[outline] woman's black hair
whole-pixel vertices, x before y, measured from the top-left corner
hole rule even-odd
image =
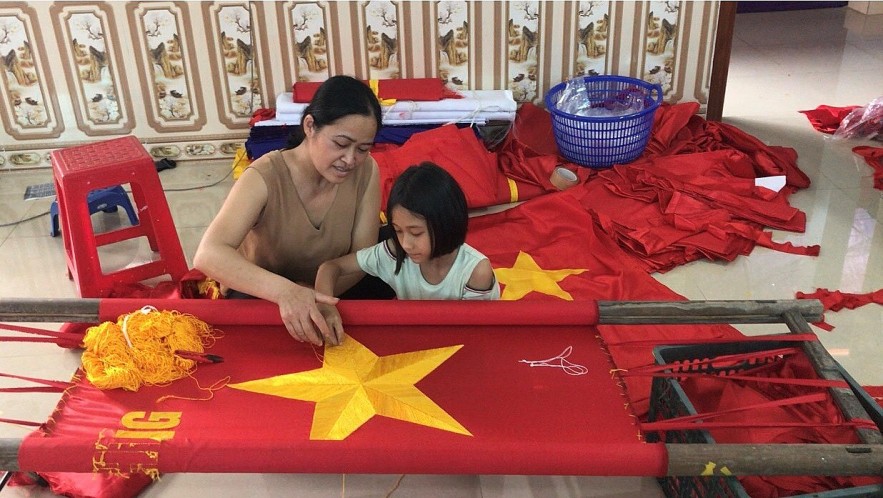
[[[381,107],[377,98],[368,85],[350,76],[338,75],[328,79],[321,84],[308,105],[303,112],[300,126],[295,128],[290,135],[285,149],[290,149],[299,145],[305,138],[303,127],[304,118],[310,114],[313,118],[314,126],[316,131],[329,124],[333,123],[339,119],[351,115],[369,116],[375,118],[378,132],[382,123]]]
[[[386,208],[387,224],[392,227],[392,211],[394,207],[399,206],[421,217],[426,221],[431,243],[431,259],[447,254],[455,250],[465,242],[468,223],[468,210],[465,195],[456,181],[446,170],[431,162],[423,162],[418,165],[409,166],[396,180],[390,192]],[[393,236],[392,241],[395,251],[396,265],[395,274],[399,272],[406,255],[397,237]]]

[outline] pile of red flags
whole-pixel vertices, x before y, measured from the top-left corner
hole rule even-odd
[[[811,184],[807,176],[797,167],[795,150],[784,147],[769,146],[732,126],[707,121],[696,115],[697,104],[664,105],[658,110],[652,136],[643,157],[632,163],[599,170],[578,166],[557,155],[548,112],[526,103],[519,111],[514,127],[499,149],[489,153],[471,131],[448,126],[414,135],[404,146],[386,146],[373,155],[380,166],[384,199],[397,175],[407,166],[430,159],[451,172],[465,190],[468,204],[474,208],[527,200],[556,190],[550,180],[553,170],[561,164],[576,173],[581,183],[570,189],[576,200],[623,249],[637,258],[646,271],[664,271],[699,258],[730,261],[759,245],[795,254],[818,255],[818,247],[799,247],[773,241],[766,227],[797,232],[805,230],[805,214],[788,204],[788,195]],[[778,192],[756,185],[757,177],[784,176],[786,186]]]

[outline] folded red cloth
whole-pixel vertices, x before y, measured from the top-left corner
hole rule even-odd
[[[797,292],[795,295],[796,299],[818,299],[822,304],[825,310],[830,310],[836,312],[844,309],[854,309],[869,304],[874,303],[883,305],[883,289],[868,293],[861,294],[851,293],[845,293],[838,290],[830,290],[823,288],[818,288],[815,292],[811,293]],[[835,328],[826,322],[823,317],[822,321],[814,324],[825,330],[830,331]]]
[[[260,121],[274,119],[276,113],[275,109],[264,108],[260,108],[255,110],[249,122],[249,126],[254,126],[254,124]]]
[[[436,101],[449,98],[463,98],[457,92],[448,88],[440,78],[408,78],[406,79],[390,79],[378,80],[378,97],[382,99],[392,99],[422,101]],[[293,101],[299,103],[309,103],[322,82],[298,82],[292,85]]]
[[[814,128],[822,133],[832,134],[838,129],[842,120],[853,110],[860,106],[837,107],[825,105],[821,105],[813,110],[798,111],[805,114]]]
[[[874,189],[883,190],[883,147],[857,146],[852,149],[853,152],[863,157],[868,165],[874,169],[873,175],[874,179]]]

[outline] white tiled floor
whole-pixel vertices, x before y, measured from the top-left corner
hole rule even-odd
[[[723,119],[771,144],[796,148],[800,167],[812,178],[813,186],[792,196],[792,204],[807,212],[807,233],[775,233],[775,240],[822,246],[819,258],[790,255],[759,248],[729,264],[695,262],[657,277],[660,281],[690,299],[791,299],[797,291],[812,291],[818,287],[854,292],[868,292],[883,288],[883,192],[872,188],[871,169],[849,149],[860,144],[883,146],[880,142],[836,142],[816,132],[799,111],[825,104],[837,106],[862,105],[883,94],[883,16],[863,16],[845,8],[738,15]],[[52,181],[50,171],[0,173],[0,224],[35,217],[14,226],[0,227],[0,297],[74,297],[76,292],[66,276],[61,238],[49,238],[48,200],[22,201],[22,194],[28,185]],[[147,490],[143,496],[181,497],[300,496],[338,496],[363,497],[385,496],[395,487],[399,475],[216,475],[180,474],[167,476]],[[652,479],[500,476],[407,476],[395,491],[393,496],[472,497],[654,497],[662,494]],[[226,178],[218,186],[198,188],[221,180],[229,173],[229,163],[180,166],[160,174],[167,188],[197,188],[188,191],[169,191],[168,197],[185,252],[191,258],[204,229],[220,205],[233,180]],[[837,327],[832,333],[818,331],[824,344],[860,383],[883,385],[883,369],[879,369],[883,315],[883,306],[871,305],[855,310],[827,314],[828,321]],[[69,375],[80,362],[76,353],[44,345],[5,344],[0,350],[0,362],[3,371],[52,379]],[[1,397],[0,417],[44,420],[57,401],[53,395],[32,395],[27,402],[12,403]],[[9,487],[0,492],[1,497],[46,496],[37,491]],[[0,437],[23,437],[27,429],[0,423]],[[122,218],[97,214],[96,223],[119,224]],[[118,252],[145,257],[135,246]],[[117,253],[115,265],[127,262]]]

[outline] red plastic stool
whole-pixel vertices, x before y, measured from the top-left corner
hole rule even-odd
[[[136,137],[129,136],[85,145],[55,150],[50,153],[68,268],[81,297],[108,297],[116,285],[136,283],[168,274],[176,282],[189,270],[154,162]],[[130,184],[139,222],[133,226],[98,234],[94,234],[88,200],[90,192],[125,184]],[[160,255],[158,259],[139,265],[122,269],[105,274],[101,268],[98,247],[139,237],[146,237],[152,250]]]

